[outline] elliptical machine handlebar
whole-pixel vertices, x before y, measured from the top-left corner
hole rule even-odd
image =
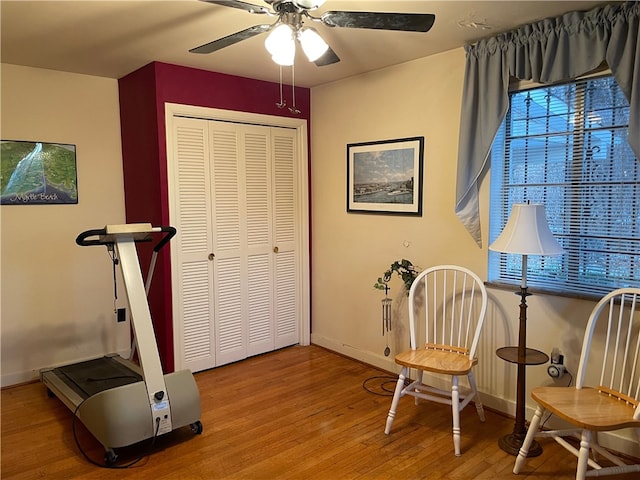
[[[108,225],[101,229],[92,229],[80,233],[76,239],[76,243],[80,246],[113,245],[116,241],[118,237],[129,236],[133,236],[134,242],[146,242],[152,240],[151,234],[161,232],[165,234],[154,247],[152,251],[157,252],[161,249],[175,236],[177,232],[175,228],[171,226],[152,227],[151,224],[126,224],[124,225]]]

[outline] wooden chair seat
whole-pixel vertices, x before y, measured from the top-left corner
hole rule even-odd
[[[460,351],[447,350],[427,346],[423,349],[417,350],[410,350],[399,353],[395,358],[395,362],[400,365],[410,368],[442,374],[455,375],[465,375],[469,373],[474,365],[477,364],[477,359],[469,359],[468,355]]]
[[[537,387],[532,390],[532,398],[550,412],[578,427],[594,431],[606,431],[629,427],[640,428],[640,420],[634,420],[633,417],[637,402],[626,401],[615,396],[604,389],[586,387],[581,389],[573,387]]]

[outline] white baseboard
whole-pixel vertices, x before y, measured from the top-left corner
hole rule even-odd
[[[311,333],[311,343],[328,349],[335,352],[363,362],[386,371],[395,373],[399,372],[392,357],[386,357],[382,354],[375,354],[369,351],[364,350],[317,334]]]
[[[367,351],[358,348],[321,335],[311,334],[311,343],[326,348],[335,352],[360,361],[389,372],[398,374],[399,370],[392,357],[386,357]],[[633,433],[629,430],[622,430],[618,432],[600,433],[599,438],[600,444],[604,447],[640,459],[640,447],[632,437]],[[480,390],[480,394],[483,405],[490,409],[510,416],[515,417],[516,408],[515,401],[496,396],[489,392]],[[567,428],[568,424],[553,417],[544,425],[549,428]],[[439,377],[434,376],[429,379],[432,385],[441,388],[446,387]],[[536,407],[526,406],[526,419],[532,419]],[[629,436],[622,435],[621,432],[628,432]]]
[[[27,372],[20,372],[5,374],[0,375],[0,386],[2,388],[16,385],[26,383],[32,382],[39,379],[39,371],[31,371]]]

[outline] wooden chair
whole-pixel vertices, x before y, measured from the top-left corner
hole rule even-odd
[[[406,395],[414,396],[416,405],[420,399],[452,405],[454,452],[459,457],[461,443],[460,412],[474,397],[477,411],[481,421],[485,420],[483,408],[478,396],[477,388],[472,368],[477,362],[476,351],[487,308],[487,293],[483,283],[477,275],[466,268],[450,265],[442,265],[427,269],[419,274],[411,286],[409,299],[410,350],[398,354],[394,359],[401,369],[386,422],[385,434],[389,434],[393,423],[400,398]],[[431,380],[444,376],[450,386],[449,390],[433,386],[435,381],[425,382],[423,372],[439,375]],[[469,385],[468,392],[460,393],[459,376],[467,376]],[[416,369],[416,380],[405,386],[410,369]],[[425,343],[419,346],[418,338],[424,338]]]
[[[640,472],[640,464],[629,465],[598,444],[598,432],[610,431],[631,427],[640,445],[640,438],[640,288],[623,288],[611,292],[600,300],[590,315],[585,332],[575,387],[537,387],[532,390],[532,396],[538,405],[524,441],[516,460],[513,472],[517,474],[522,470],[529,448],[535,437],[551,437],[570,452],[578,457],[576,479],[582,480],[586,477]],[[563,430],[538,431],[542,416],[547,411],[576,427]],[[604,467],[590,457],[591,452],[600,454],[613,465]],[[567,436],[574,436],[579,442],[579,450],[566,440]],[[597,387],[586,387],[587,381]]]

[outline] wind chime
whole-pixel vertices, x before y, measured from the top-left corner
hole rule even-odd
[[[392,315],[391,313],[392,299],[388,297],[389,287],[385,282],[385,297],[382,301],[382,334],[384,337],[386,333],[386,347],[384,351],[384,356],[389,356],[390,352],[389,342],[388,337],[390,333],[391,329],[391,319]]]

